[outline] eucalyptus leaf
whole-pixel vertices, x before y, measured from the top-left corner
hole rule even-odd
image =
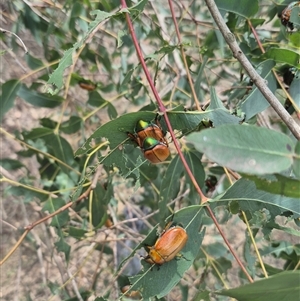
[[[300,277],[300,271],[286,271],[281,273],[277,274],[265,279],[256,281],[253,283],[236,288],[222,291],[215,294],[231,297],[235,298],[240,301],[285,301],[297,300],[299,299],[300,291],[299,281]]]
[[[14,103],[14,101],[17,95],[20,88],[21,84],[19,80],[18,80],[13,79],[6,82],[2,85],[2,92],[0,100],[1,107],[0,114],[0,121],[1,121],[4,115],[13,107]]]
[[[159,270],[154,265],[153,269],[149,264],[144,263],[144,270],[139,274],[129,278],[132,285],[132,290],[141,290],[144,300],[156,296],[156,298],[161,298],[164,296],[179,282],[183,275],[193,263],[193,261],[197,255],[204,236],[204,230],[199,232],[202,222],[203,210],[203,206],[190,206],[179,211],[175,214],[174,219],[175,222],[180,222],[184,227],[188,235],[188,239],[187,243],[181,252],[183,258],[179,258],[178,260],[173,260],[162,265]],[[155,237],[156,229],[154,229],[142,243],[135,248],[137,249],[144,245],[152,245],[156,242],[151,240]]]
[[[188,141],[194,144],[195,148],[206,155],[211,160],[219,164],[240,172],[259,175],[263,174],[279,172],[286,170],[291,167],[294,154],[294,142],[287,136],[281,133],[269,129],[246,125],[226,125],[216,128],[203,130],[199,133],[192,133],[187,138]]]

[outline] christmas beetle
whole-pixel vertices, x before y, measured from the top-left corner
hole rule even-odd
[[[168,146],[168,144],[165,138],[165,134],[159,122],[157,117],[156,116],[155,123],[151,122],[147,122],[143,120],[138,121],[134,130],[134,134],[128,132],[128,136],[133,140],[142,148],[143,144],[143,142],[147,137],[151,137],[157,140],[158,141],[162,142]]]
[[[294,28],[294,24],[291,22],[290,21],[291,14],[293,9],[297,6],[300,6],[300,1],[293,1],[295,2],[291,2],[279,15],[281,22],[285,27],[289,27],[292,31]]]
[[[175,227],[173,222],[169,222],[153,246],[146,246],[148,250],[148,255],[144,258],[146,262],[151,264],[155,264],[159,266],[174,259],[184,247],[187,244],[188,236],[184,228],[177,225]]]
[[[170,153],[168,146],[168,145],[151,137],[146,137],[144,140],[141,148],[144,154],[144,157],[150,161],[152,163],[160,163],[164,161],[169,157]]]

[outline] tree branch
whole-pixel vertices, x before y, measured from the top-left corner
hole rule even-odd
[[[214,20],[231,50],[234,57],[238,60],[254,83],[272,107],[281,118],[290,130],[295,137],[300,141],[300,128],[293,118],[289,114],[281,104],[272,92],[268,87],[265,81],[256,71],[252,65],[244,54],[236,41],[234,34],[230,32],[230,31],[223,19],[214,1],[212,0],[205,0],[208,8],[209,9]]]

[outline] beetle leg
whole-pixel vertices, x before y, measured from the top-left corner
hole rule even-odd
[[[166,131],[163,130],[160,122],[161,116],[159,113],[157,113],[155,118],[155,122],[156,124],[161,130],[163,134],[164,137],[166,135]],[[166,144],[168,145],[167,141]]]
[[[133,134],[129,132],[127,132],[127,136],[132,140],[136,141],[136,136]]]
[[[182,258],[186,260],[186,261],[190,261],[190,260],[186,258],[183,254],[179,253],[180,254],[177,254],[175,258],[176,260],[180,260]]]
[[[127,132],[128,137],[133,141],[141,148],[142,148],[141,141],[139,137],[135,134],[133,134],[129,132]]]

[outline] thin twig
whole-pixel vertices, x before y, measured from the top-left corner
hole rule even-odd
[[[8,33],[13,35],[19,40],[21,44],[24,49],[26,55],[28,52],[28,50],[25,44],[20,37],[16,34],[10,31],[4,29],[0,27],[0,31],[3,33]]]
[[[182,57],[186,71],[186,73],[191,90],[193,97],[194,101],[198,111],[202,111],[201,107],[200,107],[198,99],[191,76],[189,70],[187,61],[186,56],[184,50],[184,48],[182,44],[181,37],[178,25],[175,14],[172,2],[172,0],[169,0],[169,5],[173,21],[175,28],[176,33],[180,49]]]
[[[300,109],[297,105],[293,98],[292,98],[288,92],[285,88],[283,84],[280,80],[275,70],[273,69],[272,71],[278,83],[285,94],[292,104],[296,112],[297,112],[298,118],[300,118]],[[260,41],[257,33],[251,22],[251,20],[248,20],[248,24],[255,38],[262,53],[265,53],[265,50],[261,42]]]
[[[300,128],[297,124],[281,104],[272,92],[267,85],[265,81],[256,71],[245,55],[242,51],[237,42],[233,33],[230,31],[222,17],[214,1],[212,0],[205,0],[208,8],[209,9],[214,20],[231,50],[234,57],[238,60],[254,83],[280,117],[290,130],[297,139],[300,140]]]
[[[0,261],[0,266],[13,254],[25,238],[30,231],[35,227],[40,224],[55,216],[71,207],[73,203],[78,202],[86,198],[92,189],[91,184],[88,189],[81,196],[80,195],[76,201],[72,201],[68,203],[54,212],[42,218],[35,222],[24,227],[25,232],[22,235],[17,242],[4,258]],[[96,171],[92,184],[95,185],[95,178],[99,178],[99,172]]]

